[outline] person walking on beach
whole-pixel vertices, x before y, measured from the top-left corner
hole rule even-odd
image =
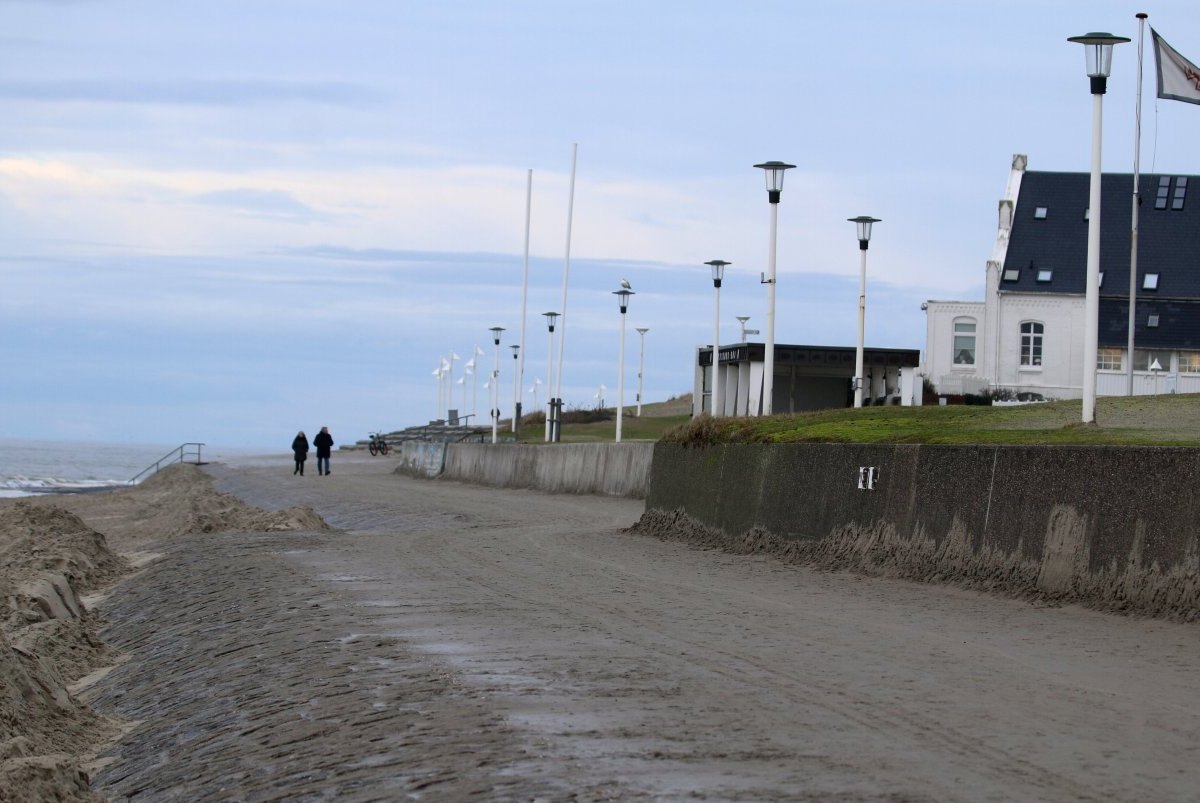
[[[327,426],[323,426],[319,434],[315,437],[313,442],[316,447],[317,460],[318,466],[318,473],[326,476],[330,474],[330,464],[331,448],[334,443]]]
[[[293,441],[292,447],[295,459],[295,465],[294,474],[304,475],[304,466],[309,450],[309,444],[304,432],[300,431]]]

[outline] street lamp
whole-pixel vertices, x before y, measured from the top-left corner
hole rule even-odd
[[[866,273],[867,252],[873,223],[882,221],[869,216],[859,216],[847,220],[856,224],[860,255],[860,289],[858,305],[858,323],[856,357],[854,407],[860,409],[863,405],[863,390],[865,381],[864,360]]]
[[[710,265],[715,293],[714,337],[712,358],[712,394],[711,415],[715,417],[723,414],[724,408],[719,366],[720,314],[720,291],[725,267],[732,263],[721,260],[712,260],[704,264]]]
[[[639,362],[637,400],[637,417],[641,417],[642,408],[643,390],[644,354],[644,334],[650,330],[645,327],[641,327],[635,329],[640,337]]]
[[[624,375],[625,345],[625,323],[627,310],[630,298],[634,293],[629,289],[623,288],[612,293],[618,297],[621,318],[620,331],[618,393],[618,401],[616,419],[615,441],[619,443],[622,438]]]
[[[518,424],[521,412],[520,393],[519,359],[520,344],[509,345],[513,352],[514,364],[514,413],[512,423],[512,432],[519,433],[519,428]]]
[[[1113,45],[1130,42],[1129,38],[1115,36],[1110,33],[1093,32],[1067,40],[1085,46],[1087,75],[1090,79],[1090,88],[1093,99],[1091,168],[1088,222],[1088,235],[1083,366],[1082,423],[1095,423],[1096,383],[1096,370],[1099,322],[1099,280],[1101,196],[1101,154],[1103,97],[1111,67]]]
[[[739,342],[746,343],[746,323],[750,318],[750,316],[736,316],[736,320],[739,322],[740,330],[740,338]]]
[[[771,415],[773,405],[776,279],[777,212],[782,189],[785,171],[796,166],[777,161],[769,161],[753,166],[764,170],[769,203],[771,208],[768,265],[768,274],[760,280],[768,286],[767,327],[765,348],[762,411],[763,415]]]
[[[545,442],[556,440],[556,430],[554,425],[555,417],[555,406],[553,372],[554,335],[556,319],[561,315],[557,312],[546,312],[542,315],[547,319],[548,331],[548,357],[547,374],[548,408],[546,417],[545,436]]]
[[[501,333],[506,330],[502,327],[497,326],[489,328],[493,335],[495,347],[495,359],[492,380],[491,396],[492,400],[492,443],[496,444],[498,440],[499,402],[499,362]]]

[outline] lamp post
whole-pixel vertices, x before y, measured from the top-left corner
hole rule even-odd
[[[625,323],[627,310],[630,298],[634,293],[630,289],[623,288],[614,292],[618,299],[620,312],[620,337],[618,391],[618,401],[616,415],[615,441],[620,442],[622,438],[624,377],[625,345]]]
[[[860,255],[860,290],[858,304],[858,320],[855,377],[854,408],[863,407],[863,390],[865,381],[864,360],[866,278],[867,251],[872,231],[872,224],[881,221],[870,216],[859,216],[847,220],[856,224]]]
[[[650,330],[645,327],[640,327],[635,329],[640,337],[639,360],[638,379],[637,402],[637,417],[641,418],[643,391],[644,355],[644,335]]]
[[[1088,222],[1088,235],[1083,366],[1082,423],[1095,423],[1096,382],[1099,318],[1099,280],[1101,196],[1101,154],[1103,97],[1111,67],[1113,45],[1130,42],[1129,38],[1115,36],[1110,33],[1092,32],[1082,36],[1070,37],[1068,41],[1084,45],[1086,53],[1086,69],[1093,99],[1091,168]]]
[[[519,420],[521,412],[520,393],[519,359],[520,348],[519,344],[509,345],[513,352],[514,364],[514,412],[511,429],[513,433],[519,433]]]
[[[547,312],[542,315],[547,319],[548,331],[548,352],[547,379],[546,383],[548,394],[548,408],[546,417],[545,438],[546,443],[556,439],[554,419],[555,407],[553,372],[554,335],[556,318],[561,314],[557,312]]]
[[[722,284],[724,269],[731,263],[721,260],[712,260],[704,264],[710,265],[715,293],[714,334],[712,360],[712,392],[711,415],[715,417],[722,415],[724,410],[724,404],[719,366],[720,338],[720,289]]]
[[[495,347],[495,354],[494,369],[492,374],[491,389],[492,408],[491,412],[492,422],[492,443],[496,444],[498,440],[499,402],[499,362],[501,333],[506,330],[502,327],[497,326],[489,328],[493,335]]]
[[[753,166],[764,170],[769,203],[771,211],[768,263],[768,274],[762,277],[761,282],[768,285],[767,328],[765,347],[762,410],[762,415],[771,415],[773,406],[775,326],[776,274],[777,227],[777,212],[782,189],[785,171],[796,166],[777,161],[769,161]]]

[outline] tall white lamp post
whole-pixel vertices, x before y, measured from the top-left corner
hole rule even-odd
[[[1093,99],[1091,169],[1088,223],[1087,273],[1085,296],[1085,325],[1084,334],[1082,423],[1095,423],[1096,383],[1099,319],[1099,284],[1101,205],[1101,157],[1103,97],[1111,67],[1113,45],[1130,42],[1129,38],[1115,36],[1110,33],[1092,32],[1082,36],[1070,37],[1068,41],[1084,45],[1086,53],[1086,68]]]
[[[769,161],[754,166],[764,170],[771,212],[768,263],[768,273],[760,281],[768,285],[767,328],[765,347],[762,408],[762,415],[771,415],[773,411],[773,396],[775,348],[776,259],[777,245],[777,212],[782,189],[785,171],[796,166],[777,161]]]
[[[542,315],[547,319],[548,331],[548,350],[547,379],[546,383],[548,399],[548,406],[546,418],[545,437],[545,442],[551,442],[554,438],[554,394],[553,367],[555,322],[561,313],[555,312],[546,312]]]
[[[641,417],[642,408],[643,386],[644,360],[644,335],[650,330],[646,327],[635,328],[640,338],[638,379],[637,402],[637,417]]]
[[[723,386],[719,368],[720,338],[720,292],[725,267],[732,263],[722,260],[712,260],[704,264],[710,265],[715,292],[714,339],[712,358],[712,382],[711,415],[715,417],[724,414],[724,405]]]
[[[855,379],[854,408],[861,408],[863,404],[865,377],[864,362],[865,313],[867,252],[872,231],[873,223],[882,221],[869,216],[860,216],[847,220],[856,224],[860,255],[860,290],[858,304],[858,318]]]
[[[501,334],[505,329],[497,326],[489,328],[493,335],[495,347],[495,360],[491,383],[491,392],[492,408],[491,412],[492,422],[492,443],[496,444],[498,440],[499,404],[499,363]]]
[[[630,298],[634,293],[630,289],[623,288],[613,292],[618,298],[620,313],[620,337],[618,391],[618,399],[616,419],[615,441],[620,442],[622,438],[623,408],[624,394],[625,346],[625,324],[627,310]]]
[[[704,264],[710,265],[715,292],[714,334],[712,360],[712,390],[711,415],[715,417],[722,415],[724,411],[724,403],[719,365],[720,339],[720,292],[725,267],[732,263],[721,260],[712,260]]]
[[[520,389],[519,362],[520,344],[509,345],[513,352],[514,364],[514,398],[513,407],[514,411],[511,428],[513,433],[519,432],[520,404]]]

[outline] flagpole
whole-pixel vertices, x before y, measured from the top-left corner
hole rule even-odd
[[[561,436],[562,390],[563,362],[565,351],[565,335],[566,313],[570,260],[570,252],[577,157],[577,142],[572,147],[572,165],[570,178],[563,279],[562,300],[560,312],[560,327],[558,349],[557,385],[555,395],[557,403],[557,420],[553,430],[552,441],[559,441]]]
[[[519,361],[516,380],[516,398],[514,402],[514,413],[512,427],[514,433],[519,432],[519,423],[521,415],[521,407],[519,390],[523,385],[524,368],[526,351],[526,326],[529,267],[531,204],[533,169],[529,169],[527,175],[527,190],[524,247],[524,263],[520,338],[518,351]]]
[[[1135,125],[1135,144],[1132,197],[1132,216],[1127,343],[1127,396],[1134,396],[1134,355],[1136,312],[1139,211],[1140,146],[1141,132],[1143,66],[1144,27],[1148,14],[1140,12],[1135,15],[1139,22],[1139,36]]]

